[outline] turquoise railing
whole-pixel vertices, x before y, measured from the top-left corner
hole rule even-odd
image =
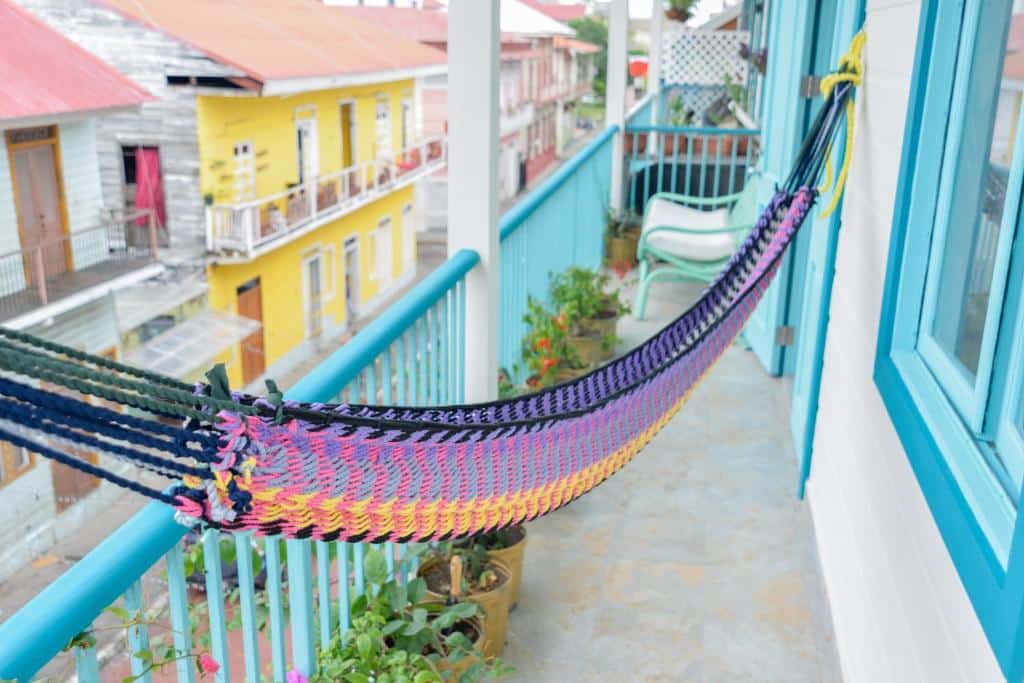
[[[214,679],[219,683],[265,680],[260,650],[269,651],[271,681],[283,681],[291,668],[307,674],[313,669],[317,644],[326,645],[334,628],[347,629],[349,610],[338,608],[365,589],[362,573],[363,544],[258,539],[243,533],[225,541],[234,544],[238,583],[237,602],[226,600],[220,557],[221,534],[211,530],[202,535],[203,557],[216,559],[205,563],[206,625],[211,656],[221,665]],[[28,681],[64,649],[76,635],[90,628],[107,607],[118,602],[131,616],[144,611],[150,616],[133,622],[127,633],[132,675],[144,674],[151,627],[171,632],[176,650],[192,652],[194,640],[188,613],[197,606],[189,601],[183,543],[187,529],[176,522],[171,508],[152,502],[0,626],[0,680]],[[479,261],[477,253],[464,249],[453,256],[291,389],[285,396],[298,401],[354,400],[422,405],[461,400],[463,394],[464,278]],[[74,648],[73,656],[80,683],[99,683],[100,668],[95,647]],[[152,616],[158,595],[144,600],[142,577],[153,570],[166,576],[166,610]],[[178,681],[189,683],[195,680],[195,662],[183,658],[175,663]],[[254,552],[261,552],[266,586],[258,592],[254,586]],[[403,548],[387,544],[384,551],[392,570],[402,560]],[[230,637],[229,621],[240,620],[239,636]],[[237,649],[241,640],[242,670],[234,670]],[[267,611],[265,630],[258,627],[258,611]],[[290,659],[286,659],[286,636],[291,635]],[[332,595],[332,575],[337,579],[337,595]]]
[[[659,123],[655,118],[654,104],[659,101],[659,94],[649,92],[636,102],[627,113],[625,118],[626,126],[641,125],[653,125]]]
[[[103,610],[118,603],[129,613],[146,612],[147,619],[132,624],[127,637],[132,674],[144,673],[151,631],[171,632],[176,649],[193,653],[197,636],[208,637],[210,654],[221,666],[214,678],[218,683],[235,682],[284,681],[291,668],[306,674],[313,669],[316,647],[327,642],[333,630],[348,628],[348,610],[339,608],[365,589],[362,573],[363,544],[257,539],[246,533],[230,537],[211,530],[202,535],[203,558],[220,558],[221,543],[233,545],[238,578],[237,599],[227,599],[220,561],[204,562],[202,581],[207,591],[201,633],[192,633],[190,614],[198,605],[189,599],[184,527],[176,523],[171,509],[153,502],[0,626],[0,679],[29,680],[56,657],[78,633],[113,620]],[[293,387],[285,396],[298,401],[341,401],[427,405],[464,401],[463,364],[466,335],[464,313],[465,277],[480,260],[475,252],[464,250],[454,255]],[[606,129],[501,219],[500,360],[511,367],[519,357],[527,295],[546,298],[549,274],[573,265],[598,266],[601,262],[605,207],[608,203],[614,137],[618,128]],[[97,649],[77,646],[71,654],[81,683],[95,683],[101,680]],[[177,681],[191,683],[196,679],[194,662],[184,658],[175,664]],[[387,544],[384,552],[393,569],[400,564],[404,548]],[[143,578],[157,576],[161,595],[143,595]],[[265,570],[265,586],[258,591],[254,586],[256,554]]]
[[[520,344],[526,330],[523,318],[529,296],[547,301],[549,273],[565,271],[569,266],[598,267],[602,262],[605,215],[609,200],[613,143],[619,127],[611,125],[509,211],[500,222],[501,250],[500,276],[499,363],[507,370],[522,379],[522,371],[515,373],[521,354]]]
[[[656,192],[665,191],[701,197],[715,197],[740,191],[745,184],[748,172],[756,164],[759,150],[759,129],[751,129],[630,125],[625,129],[624,148],[626,170],[625,206],[630,210],[642,215],[647,199]]]

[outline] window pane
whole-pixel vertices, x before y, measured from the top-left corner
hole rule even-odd
[[[972,111],[984,112],[987,128],[966,129],[957,172],[957,193],[946,238],[932,333],[942,349],[953,359],[957,360],[972,381],[977,373],[986,322],[998,242],[1007,194],[1007,182],[1017,130],[1021,103],[1021,81],[1024,77],[1023,34],[1017,29],[1024,18],[1024,13],[1015,12],[1004,50],[1002,77],[986,93],[972,86],[968,101]],[[972,187],[979,188],[980,192],[971,192]],[[981,80],[976,75],[972,82]]]

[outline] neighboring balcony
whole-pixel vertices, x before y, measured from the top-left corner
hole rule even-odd
[[[219,262],[237,262],[250,260],[291,241],[442,168],[446,163],[445,138],[435,137],[403,150],[391,157],[366,161],[327,175],[312,178],[287,190],[248,201],[231,204],[214,204],[207,208],[207,248]]]
[[[113,290],[145,279],[158,273],[163,268],[157,261],[158,254],[157,227],[154,212],[146,210],[114,216],[99,225],[67,234],[56,240],[41,242],[0,255],[0,322],[9,327],[20,328],[31,326],[100,297]]]

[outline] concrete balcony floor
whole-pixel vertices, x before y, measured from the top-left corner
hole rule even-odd
[[[564,509],[530,524],[524,576],[518,608],[511,614],[505,660],[517,669],[515,683],[596,682],[829,682],[841,679],[809,510],[796,496],[798,470],[789,433],[789,395],[786,383],[766,376],[753,354],[734,345],[681,411],[627,467],[589,494]],[[647,321],[623,318],[619,333],[627,348],[652,334],[699,294],[699,285],[663,282],[652,287]]]

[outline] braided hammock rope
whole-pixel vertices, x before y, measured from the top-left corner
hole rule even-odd
[[[213,373],[209,384],[190,385],[9,330],[0,332],[0,438],[174,507],[183,521],[199,521],[222,530],[325,540],[410,541],[460,537],[532,519],[563,506],[594,488],[629,462],[682,406],[742,329],[776,275],[781,259],[816,201],[815,184],[857,79],[843,78],[833,83],[788,181],[776,193],[737,252],[696,303],[651,338],[622,357],[576,380],[526,396],[483,404],[426,408],[343,404],[302,404],[283,400],[271,382],[268,399],[233,392]],[[156,490],[75,456],[82,448],[100,452],[177,481],[168,491]],[[33,387],[12,375],[52,384],[74,392],[69,394]],[[833,193],[840,192],[843,172]]]

